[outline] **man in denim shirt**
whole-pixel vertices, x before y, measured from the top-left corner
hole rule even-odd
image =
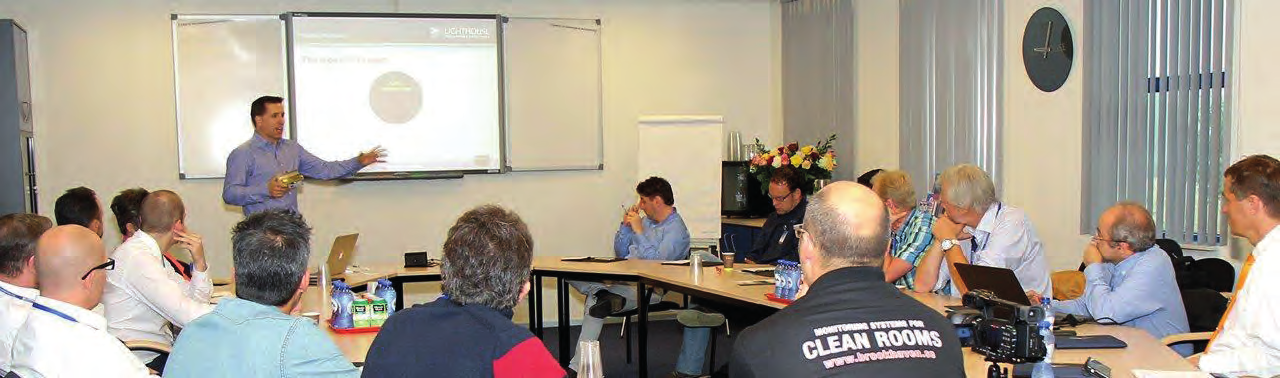
[[[1190,331],[1187,316],[1171,261],[1167,253],[1155,244],[1156,228],[1151,213],[1140,204],[1123,202],[1108,209],[1100,216],[1095,234],[1083,253],[1085,288],[1083,295],[1074,299],[1062,301],[1052,300],[1052,308],[1057,312],[1091,317],[1101,324],[1121,324],[1145,330],[1157,339]],[[1175,351],[1184,356],[1192,355],[1191,344],[1172,345]],[[1029,290],[1028,297],[1038,303],[1044,293]]]
[[[235,268],[236,298],[223,298],[213,311],[189,323],[175,343],[165,370],[165,377],[238,376],[260,376],[357,377],[359,373],[327,335],[308,319],[289,315],[300,303],[308,282],[307,271],[310,229],[299,214],[288,210],[276,209],[251,215],[236,225],[233,231],[233,257]]]
[[[638,202],[625,213],[615,237],[614,252],[617,257],[632,259],[657,260],[678,260],[686,258],[689,252],[690,236],[685,223],[676,209],[671,185],[664,178],[650,177],[637,185]],[[587,296],[587,313],[583,318],[579,342],[598,339],[605,318],[611,314],[637,307],[635,286],[630,283],[621,283],[570,281],[570,285]],[[661,299],[661,295],[652,295],[649,303],[658,303]],[[570,363],[571,368],[576,367],[579,356],[575,354]]]

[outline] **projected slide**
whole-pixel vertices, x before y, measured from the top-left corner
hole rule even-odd
[[[346,159],[378,145],[388,150],[387,161],[366,167],[361,173],[390,172],[489,171],[500,169],[500,73],[498,26],[495,17],[470,19],[442,18],[385,18],[334,16],[292,16],[291,47],[295,105],[293,109],[297,141],[315,155],[328,160]]]

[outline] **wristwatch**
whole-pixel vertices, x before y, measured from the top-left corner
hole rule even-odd
[[[940,246],[943,251],[951,250],[950,249],[959,245],[958,239],[945,239],[940,242]]]

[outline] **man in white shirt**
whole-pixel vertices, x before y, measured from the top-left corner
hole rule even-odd
[[[1225,171],[1222,195],[1222,211],[1225,215],[1232,234],[1246,239],[1255,247],[1241,270],[1233,298],[1223,319],[1210,341],[1205,353],[1191,358],[1191,362],[1206,372],[1233,375],[1273,376],[1280,373],[1280,315],[1280,292],[1280,259],[1280,255],[1280,203],[1280,161],[1267,155],[1252,155],[1234,164]]]
[[[151,374],[146,367],[130,353],[120,341],[107,333],[105,318],[89,310],[99,304],[106,279],[105,271],[113,269],[115,263],[106,256],[102,242],[93,231],[78,225],[66,225],[51,229],[40,238],[35,263],[42,294],[36,301],[26,323],[19,331],[14,351],[14,372],[25,378],[52,377],[146,377]]]
[[[146,340],[171,346],[175,339],[169,324],[180,328],[196,318],[212,311],[213,307],[209,302],[213,286],[207,272],[207,266],[200,236],[189,232],[184,224],[185,210],[179,195],[171,191],[159,190],[148,195],[142,205],[141,230],[118,247],[112,254],[120,268],[108,273],[106,290],[102,299],[108,323],[108,332],[123,341]],[[190,251],[192,259],[191,280],[187,281],[177,274],[163,257],[163,252],[179,244]],[[165,360],[150,352],[136,352],[137,357],[152,369],[162,373]]]
[[[994,184],[988,174],[976,166],[964,164],[946,169],[939,177],[941,188],[940,204],[946,213],[934,222],[933,233],[937,244],[929,249],[916,271],[916,290],[922,292],[936,291],[958,296],[968,290],[955,277],[953,264],[961,263],[1012,269],[1024,290],[1051,294],[1051,280],[1041,241],[1024,211],[1000,202],[996,196]]]
[[[25,322],[32,309],[32,303],[40,294],[36,285],[36,273],[34,262],[37,239],[52,225],[48,219],[34,214],[8,214],[0,218],[0,377],[12,369],[13,347],[18,330]]]

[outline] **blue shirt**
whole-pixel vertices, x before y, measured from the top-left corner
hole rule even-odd
[[[243,207],[243,211],[246,216],[269,209],[278,208],[287,208],[298,212],[297,197],[297,190],[290,190],[280,198],[272,198],[269,193],[268,183],[275,175],[292,171],[297,171],[306,177],[327,180],[351,175],[363,168],[357,157],[347,160],[332,162],[323,160],[311,154],[294,141],[287,139],[280,139],[275,145],[256,133],[253,137],[233,150],[228,156],[222,194],[225,203]]]
[[[902,226],[898,230],[891,232],[891,253],[893,257],[903,260],[911,264],[912,269],[895,281],[895,285],[902,285],[914,291],[915,266],[918,266],[926,250],[933,241],[932,227],[935,219],[926,208],[917,205],[908,215]]]
[[[1087,266],[1084,272],[1086,279],[1084,295],[1072,300],[1053,302],[1054,311],[1092,317],[1105,325],[1112,322],[1142,329],[1159,339],[1169,335],[1189,332],[1189,325],[1172,264],[1167,254],[1157,246],[1135,254],[1118,263],[1097,263]],[[1185,357],[1191,354],[1191,344],[1183,344],[1172,347]]]
[[[662,260],[667,261],[685,259],[688,255],[690,240],[690,236],[684,221],[677,211],[673,208],[671,214],[661,222],[656,222],[647,216],[643,220],[643,232],[639,234],[635,233],[630,226],[625,224],[621,225],[615,236],[614,249],[616,256],[629,259]]]
[[[173,347],[165,368],[165,377],[203,377],[213,375],[231,377],[275,376],[282,377],[358,377],[359,373],[327,335],[308,319],[284,314],[277,308],[227,296],[222,299],[213,312],[200,317],[188,324],[180,334]]]

